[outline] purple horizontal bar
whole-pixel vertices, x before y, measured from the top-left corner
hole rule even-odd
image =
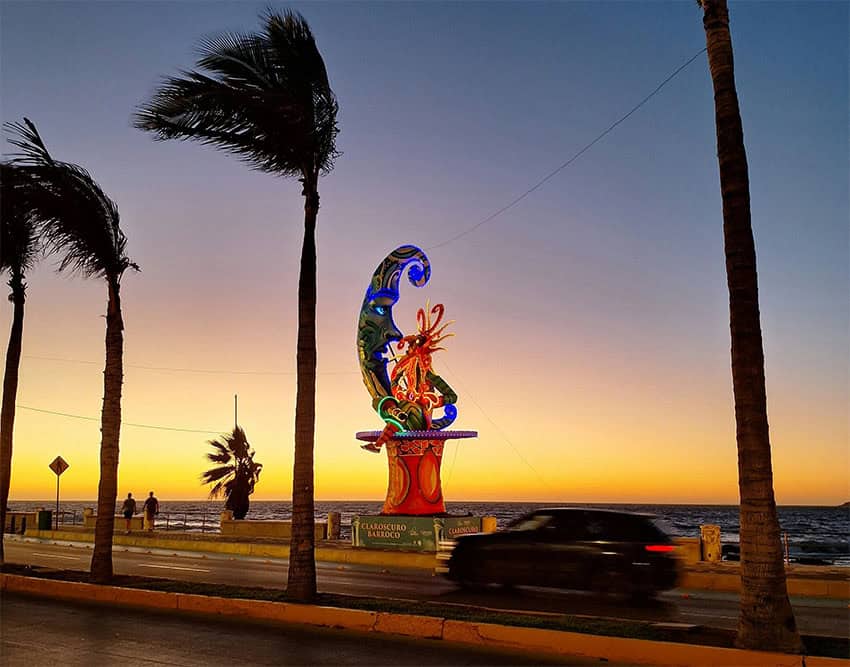
[[[400,431],[394,434],[391,439],[398,440],[423,439],[424,440],[441,440],[471,438],[477,437],[478,433],[474,431],[444,430],[420,430],[418,431]],[[374,442],[380,437],[383,431],[362,431],[356,433],[356,438],[361,441]]]

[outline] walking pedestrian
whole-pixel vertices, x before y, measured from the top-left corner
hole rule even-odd
[[[153,531],[154,527],[155,517],[159,511],[159,504],[158,499],[154,496],[154,492],[150,491],[149,496],[145,501],[143,506],[144,524],[144,529],[147,531]]]
[[[128,493],[127,497],[124,501],[122,507],[122,512],[126,522],[126,534],[130,534],[131,528],[131,521],[133,516],[136,512],[136,501],[132,498],[132,493]]]

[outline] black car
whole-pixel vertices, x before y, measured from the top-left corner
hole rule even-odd
[[[616,511],[578,508],[549,508],[535,511],[515,521],[505,530],[494,533],[469,535],[458,538],[450,552],[439,553],[437,558],[446,564],[436,570],[462,586],[479,586],[489,584],[540,586],[616,593],[637,597],[647,597],[676,586],[677,574],[673,542],[652,516]]]

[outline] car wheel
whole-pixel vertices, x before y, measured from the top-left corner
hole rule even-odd
[[[488,584],[481,582],[468,579],[465,578],[458,580],[457,584],[464,590],[470,592],[484,592],[488,590]]]

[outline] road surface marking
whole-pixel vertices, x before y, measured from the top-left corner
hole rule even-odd
[[[705,613],[693,611],[682,611],[681,614],[683,616],[695,616],[710,617],[728,619],[737,619],[739,616],[732,616],[720,615],[713,613]]]
[[[55,558],[76,560],[80,560],[80,557],[76,556],[67,556],[54,554],[50,554],[38,552],[32,552],[33,556],[34,555],[50,558]]]
[[[202,572],[210,572],[210,569],[205,569],[189,567],[175,566],[166,565],[144,564],[139,564],[140,568],[141,567],[177,570],[189,571]]]

